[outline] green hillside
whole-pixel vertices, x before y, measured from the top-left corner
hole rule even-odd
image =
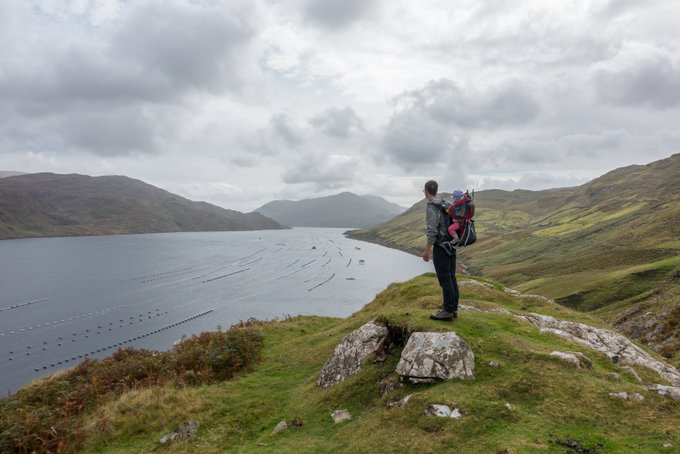
[[[523,291],[550,296],[562,304],[581,310],[595,310],[615,303],[622,311],[626,306],[618,303],[641,295],[655,288],[680,266],[680,153],[644,166],[632,166],[618,169],[579,187],[540,191],[515,190],[510,192],[498,190],[481,191],[476,194],[478,242],[461,253],[461,259],[472,273],[492,278]],[[424,247],[424,200],[403,214],[375,228],[350,232],[350,236],[418,253]],[[611,322],[622,313],[614,311],[601,311]]]
[[[548,333],[513,315],[537,312],[562,319],[602,325],[596,318],[549,302],[545,299],[509,294],[498,285],[470,281],[462,286],[462,304],[466,305],[454,323],[433,322],[426,317],[440,305],[440,290],[433,275],[429,274],[386,288],[374,301],[347,319],[296,317],[279,322],[251,325],[243,331],[262,344],[261,361],[219,383],[192,385],[190,380],[168,381],[161,385],[145,384],[129,389],[120,389],[86,410],[64,409],[57,397],[74,392],[67,374],[37,381],[0,403],[0,445],[8,449],[18,439],[39,443],[53,437],[47,417],[52,407],[56,418],[71,418],[69,436],[58,441],[65,452],[117,453],[146,452],[160,448],[157,440],[187,419],[201,423],[196,436],[163,448],[160,452],[370,453],[443,452],[477,453],[614,452],[656,453],[680,447],[680,401],[647,390],[604,355]],[[399,338],[384,362],[367,361],[361,371],[327,390],[315,385],[320,370],[338,342],[357,327],[376,318],[388,324],[393,332],[407,337],[410,332],[455,330],[471,347],[475,356],[475,379],[424,385],[407,385],[381,396],[378,385],[385,380],[398,378],[394,372],[400,353]],[[593,367],[578,369],[550,355],[555,350],[581,352],[593,361]],[[460,420],[423,416],[426,405],[436,403],[454,406],[462,412]],[[665,383],[654,371],[635,366],[644,383]],[[337,409],[349,409],[352,420],[335,425],[329,415]],[[643,394],[644,401],[619,400],[608,394],[622,391]],[[413,395],[404,408],[386,408],[386,403]],[[271,432],[282,419],[293,423],[290,428],[275,435]],[[145,369],[137,366],[134,373],[143,383]],[[500,367],[488,367],[491,360]]]
[[[70,236],[197,231],[280,229],[285,227],[258,213],[244,213],[225,209],[203,202],[192,201],[140,181],[122,176],[109,176],[93,177],[75,174],[63,175],[48,173],[38,173],[0,178],[0,239],[51,236]]]

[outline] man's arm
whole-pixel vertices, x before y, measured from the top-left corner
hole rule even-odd
[[[425,249],[423,253],[423,260],[427,262],[430,260],[431,253],[434,242],[435,243],[438,230],[438,214],[437,212],[438,208],[434,205],[429,203],[426,207],[426,231],[427,243]]]
[[[422,255],[424,261],[427,262],[430,260],[432,247],[433,246],[431,242],[430,244],[429,241],[426,245],[423,255],[423,257]]]

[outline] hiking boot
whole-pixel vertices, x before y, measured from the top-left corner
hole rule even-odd
[[[440,309],[437,313],[433,314],[430,315],[430,319],[435,320],[446,321],[450,321],[457,317],[457,313],[455,312],[448,312],[443,309]]]

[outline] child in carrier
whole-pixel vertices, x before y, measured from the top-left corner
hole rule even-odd
[[[460,201],[463,199],[464,195],[463,191],[459,190],[454,190],[452,193],[452,200],[453,204],[449,207],[449,214],[452,219],[452,224],[448,227],[448,231],[452,238],[451,243],[454,244],[458,243],[460,238],[460,229],[461,225],[457,218],[456,213],[456,208],[460,205]]]

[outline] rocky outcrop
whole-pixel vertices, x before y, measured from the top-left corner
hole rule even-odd
[[[559,320],[549,316],[533,313],[528,314],[513,312],[503,308],[481,308],[464,304],[460,304],[458,309],[485,312],[508,314],[526,320],[538,327],[540,331],[554,334],[574,342],[578,344],[605,354],[615,363],[619,362],[625,365],[639,365],[653,370],[674,385],[680,385],[680,370],[662,361],[658,360],[637,346],[623,335],[612,331],[580,323]],[[506,288],[506,292],[515,295],[526,297],[535,297],[551,302],[552,300],[536,295],[525,294]],[[483,282],[479,286],[485,286]]]
[[[363,363],[370,354],[376,351],[381,342],[387,335],[387,328],[370,321],[345,337],[336,347],[333,353],[324,366],[321,371],[317,381],[317,385],[326,388],[343,381],[349,376],[359,371]]]
[[[397,401],[392,401],[387,404],[387,408],[401,408],[405,406],[408,402],[412,396],[413,395],[408,395],[403,398]]]
[[[587,357],[583,354],[579,352],[574,352],[570,351],[566,352],[553,351],[550,356],[558,356],[562,359],[572,363],[578,368],[592,368],[592,361]]]
[[[448,405],[440,404],[429,404],[424,411],[424,415],[427,416],[448,417],[449,418],[458,419],[462,417],[461,411],[457,408],[451,409]]]
[[[613,398],[623,400],[638,401],[642,401],[644,400],[644,396],[638,393],[616,392],[611,392],[613,393],[609,393],[609,396]]]
[[[171,432],[167,434],[160,439],[160,444],[164,445],[176,442],[191,437],[198,430],[199,424],[197,421],[185,421],[179,426]]]
[[[592,368],[592,361],[580,352],[567,352],[553,351],[549,356],[554,356],[578,368]]]
[[[639,365],[654,370],[662,377],[675,385],[680,385],[680,371],[669,365],[656,359],[622,335],[609,330],[598,328],[588,325],[569,321],[559,320],[549,316],[532,313],[517,316],[526,320],[538,327],[540,331],[554,334],[586,347],[600,352],[608,356],[613,362],[631,365]]]
[[[630,308],[620,314],[612,321],[615,327],[629,337],[644,343],[658,353],[667,354],[680,350],[680,337],[675,327],[680,316],[680,305],[676,302],[680,301],[680,270],[678,270],[665,281],[659,284],[649,296],[637,302]]]
[[[658,384],[648,385],[647,389],[655,391],[661,395],[666,395],[671,397],[676,400],[680,400],[680,387],[666,386]]]
[[[409,338],[402,352],[396,371],[401,377],[415,383],[433,382],[438,380],[463,379],[474,379],[474,355],[468,344],[454,332],[413,332]]]

